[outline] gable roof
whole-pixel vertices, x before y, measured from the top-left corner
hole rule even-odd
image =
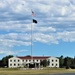
[[[49,58],[51,56],[23,56],[19,57],[18,55],[18,58],[23,59],[37,59],[44,60]]]

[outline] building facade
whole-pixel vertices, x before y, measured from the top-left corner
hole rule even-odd
[[[35,67],[39,67],[37,68],[41,67],[40,63],[41,65],[41,61],[45,60],[49,61],[49,63],[48,67],[55,67],[59,68],[59,59],[55,57],[47,56],[32,56],[34,57],[29,56],[26,56],[22,57],[13,57],[8,60],[9,63],[8,64],[9,68],[13,68],[24,67],[32,68]]]

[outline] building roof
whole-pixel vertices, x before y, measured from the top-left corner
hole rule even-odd
[[[18,58],[23,59],[37,59],[44,60],[50,57],[51,56],[21,56],[19,57],[18,55]]]

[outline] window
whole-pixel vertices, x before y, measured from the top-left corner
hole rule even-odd
[[[9,61],[12,62],[12,60]]]
[[[57,63],[57,60],[56,61]]]
[[[12,66],[12,64],[9,65]]]
[[[54,61],[53,59],[52,62]]]
[[[30,59],[29,62],[31,61]]]
[[[20,66],[20,64],[17,65]]]
[[[23,60],[22,60],[23,62],[25,61]]]
[[[34,63],[34,60],[33,61]]]
[[[56,65],[57,67],[57,64]]]
[[[16,60],[13,61],[16,62]]]
[[[53,63],[52,66],[54,65]]]
[[[27,60],[26,61],[27,63]]]
[[[16,66],[16,64],[13,65]]]
[[[20,61],[19,59],[18,62]]]
[[[38,60],[37,61],[38,63]]]

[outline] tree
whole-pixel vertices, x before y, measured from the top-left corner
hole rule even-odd
[[[63,55],[59,57],[59,63],[61,69],[64,65],[64,60]]]
[[[0,67],[3,67],[4,65],[1,59],[0,61]]]
[[[44,67],[48,66],[50,62],[48,60],[44,60],[40,62],[40,65]]]
[[[65,65],[67,69],[70,68],[70,67],[72,63],[71,59],[72,60],[73,59],[69,57],[65,57],[64,61],[64,65]]]
[[[3,66],[9,67],[8,66],[8,59],[12,57],[13,57],[13,55],[9,55],[7,56],[2,58],[2,60]]]
[[[75,55],[73,59],[72,57],[71,63],[72,61],[70,68],[75,69]]]
[[[74,57],[74,65],[75,63],[75,55]]]

